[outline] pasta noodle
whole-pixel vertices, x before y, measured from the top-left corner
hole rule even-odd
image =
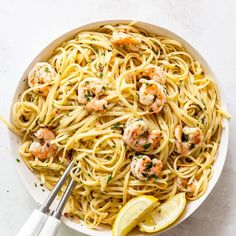
[[[97,31],[81,32],[74,38],[64,43],[56,49],[48,62],[51,66],[51,71],[46,66],[45,73],[52,73],[53,79],[42,82],[31,80],[31,86],[25,90],[13,109],[13,126],[9,127],[22,136],[22,143],[20,147],[20,153],[26,164],[50,190],[55,185],[70,161],[74,161],[76,165],[71,172],[71,176],[75,179],[76,184],[65,210],[66,214],[83,220],[88,227],[93,228],[103,225],[112,225],[121,207],[132,197],[144,194],[153,195],[163,202],[167,200],[179,192],[185,191],[188,200],[195,200],[205,193],[209,181],[213,173],[213,165],[218,149],[223,127],[222,123],[224,118],[228,116],[220,107],[220,99],[217,88],[213,79],[205,74],[201,64],[189,55],[180,43],[172,39],[151,34],[142,29],[137,28],[134,24],[124,25],[103,25]],[[129,121],[136,118],[141,120],[140,125],[147,125],[148,132],[155,130],[159,132],[159,143],[155,148],[148,150],[151,142],[144,145],[147,150],[135,151],[136,146],[131,147],[124,137],[124,131],[129,125]],[[131,162],[134,155],[148,155],[151,159],[156,158],[161,164],[161,172],[153,179],[143,179],[144,173],[137,177],[131,167]],[[55,137],[50,142],[50,150],[56,154],[47,157],[33,153],[30,147],[40,127],[45,127],[54,133]],[[185,142],[188,152],[177,151],[178,146],[183,149],[184,140],[179,140],[175,134],[177,125],[181,128],[187,127],[200,129],[202,136],[201,145],[190,144],[189,137]],[[150,103],[146,95],[141,103],[141,88],[146,91],[150,82],[152,86],[158,86],[160,94],[153,96],[155,98],[162,94],[167,99],[159,100],[164,104],[158,106],[158,112],[143,103]],[[164,84],[153,82],[151,76],[146,74],[150,64],[160,69],[166,79]],[[79,92],[88,93],[84,97],[87,101],[79,102]],[[91,87],[93,83],[104,87]],[[28,80],[36,75],[31,73]],[[80,168],[79,173],[75,172],[76,168]],[[93,78],[91,83],[87,78]],[[91,84],[90,91],[86,91]]]

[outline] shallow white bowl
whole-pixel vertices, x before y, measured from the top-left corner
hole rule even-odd
[[[14,96],[12,104],[17,100],[19,95],[27,85],[25,81],[28,73],[35,63],[39,61],[46,61],[52,54],[54,49],[60,45],[64,41],[73,38],[78,32],[82,31],[95,30],[100,26],[106,24],[128,23],[132,22],[129,20],[108,20],[88,24],[75,29],[61,36],[55,40],[39,53],[25,71],[20,80]],[[176,222],[165,230],[169,229],[177,225],[187,218],[202,204],[214,187],[222,171],[226,157],[228,145],[228,137],[229,129],[228,120],[224,119],[224,125],[225,129],[223,131],[221,141],[217,158],[214,164],[214,173],[212,179],[210,180],[208,188],[206,192],[203,196],[196,200],[188,203],[184,212]],[[143,22],[137,22],[136,26],[145,29],[146,31],[171,38],[181,42],[189,53],[202,64],[206,73],[214,78],[219,88],[219,84],[216,77],[204,59],[196,49],[179,36],[172,32],[159,26]],[[22,160],[20,163],[17,163],[16,167],[27,189],[37,203],[42,203],[48,195],[49,192],[46,188],[44,192],[37,178],[26,166]],[[93,236],[111,236],[111,230],[107,229],[92,230],[87,228],[83,223],[75,223],[63,217],[62,220],[66,225],[82,233]],[[9,132],[10,145],[12,149],[12,158],[16,158],[16,153],[18,153],[19,143],[20,142],[19,137],[13,133]],[[222,102],[222,108],[227,111],[224,97],[220,89],[220,95]],[[145,235],[151,235],[135,231],[129,234],[138,236]],[[38,187],[34,187],[36,182]],[[11,116],[9,120],[13,120]]]

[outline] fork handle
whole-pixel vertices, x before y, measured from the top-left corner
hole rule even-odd
[[[40,211],[41,210],[35,209],[31,214],[27,220],[18,233],[17,236],[34,236],[38,235],[46,221],[48,216]]]
[[[48,216],[48,218],[45,223],[41,231],[38,235],[39,236],[56,236],[57,233],[60,225],[61,223],[62,222],[58,219],[54,217],[50,216]]]

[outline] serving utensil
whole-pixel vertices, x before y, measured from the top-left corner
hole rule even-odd
[[[65,205],[70,195],[74,185],[74,179],[72,178],[69,183],[57,207],[54,211],[50,211],[50,207],[52,203],[56,197],[59,191],[65,182],[67,177],[71,170],[76,164],[72,161],[68,166],[56,185],[47,198],[43,204],[39,205],[37,209],[34,210],[20,230],[16,236],[55,236],[59,228],[61,222],[60,219]],[[79,169],[75,172],[78,173]]]

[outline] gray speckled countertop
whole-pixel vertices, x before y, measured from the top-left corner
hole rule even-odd
[[[203,205],[189,218],[174,229],[162,234],[164,236],[232,236],[236,235],[236,160],[234,150],[236,150],[236,123],[234,119],[236,112],[236,0],[197,0],[171,0],[167,1],[161,0],[144,0],[140,1],[130,0],[88,0],[84,1],[74,0],[43,0],[39,1],[31,0],[0,0],[0,91],[0,113],[5,115],[9,113],[10,98],[14,90],[19,77],[33,57],[53,39],[67,31],[85,23],[102,19],[117,18],[124,18],[137,19],[155,23],[173,30],[184,38],[199,50],[221,80],[222,88],[226,93],[228,108],[232,116],[231,122],[229,148],[226,163],[218,183]],[[0,235],[15,235],[18,230],[36,205],[19,179],[15,169],[14,161],[10,158],[8,144],[6,137],[6,128],[0,123],[0,151],[1,155],[0,174]],[[59,236],[66,235],[76,236],[80,234],[63,226],[58,234]]]

